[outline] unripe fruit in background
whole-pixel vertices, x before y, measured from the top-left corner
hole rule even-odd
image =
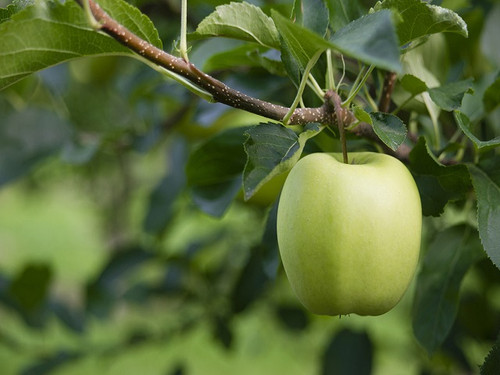
[[[402,297],[414,275],[419,256],[422,218],[420,198],[415,182],[407,169],[399,160],[384,154],[363,152],[349,154],[349,164],[342,163],[342,154],[317,153],[306,156],[293,167],[284,185],[278,208],[277,226],[278,242],[283,265],[291,285],[301,302],[313,313],[324,315],[341,315],[353,313],[360,315],[380,315],[394,307]]]

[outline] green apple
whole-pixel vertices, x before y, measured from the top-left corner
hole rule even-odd
[[[360,315],[380,315],[394,307],[402,297],[412,279],[418,262],[420,246],[422,217],[420,198],[415,182],[407,169],[399,160],[384,154],[361,152],[349,154],[349,164],[342,163],[342,154],[315,153],[302,158],[292,169],[284,185],[279,203],[277,221],[278,244],[284,268],[292,288],[304,306],[314,313],[324,315],[341,315],[353,313]]]

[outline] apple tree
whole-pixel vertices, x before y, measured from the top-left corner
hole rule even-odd
[[[32,247],[46,237],[55,244],[78,212],[63,208],[48,217],[47,229],[16,233],[16,216],[28,221],[35,210],[27,197],[24,217],[4,210],[5,226],[0,231],[0,321],[17,322],[0,326],[0,360],[8,373],[34,374],[95,372],[118,373],[112,365],[140,347],[175,346],[177,338],[205,328],[212,335],[203,344],[214,342],[226,350],[219,358],[229,358],[251,329],[281,330],[294,337],[294,350],[305,351],[296,373],[351,374],[391,374],[391,360],[410,374],[500,373],[500,39],[500,7],[494,0],[381,0],[270,0],[229,2],[222,0],[0,0],[0,207],[3,192],[15,188],[23,198],[49,188],[63,202],[67,190],[76,189],[79,198],[92,202],[100,228],[82,236],[81,251],[64,246],[49,260]],[[380,260],[409,287],[400,303],[386,315],[375,317],[318,317],[306,310],[290,289],[278,248],[278,237],[290,239],[287,243],[334,243],[340,240],[326,229],[329,219],[351,224],[342,232],[370,247],[370,242],[397,243],[394,259],[388,250]],[[328,206],[322,173],[295,175],[293,185],[304,184],[299,194],[286,201],[288,218],[277,226],[281,187],[299,161],[313,153],[338,153],[347,165],[358,152],[386,154],[400,162],[417,187],[418,195],[407,194],[390,207],[390,199],[377,194],[380,224],[374,236],[370,224],[354,225],[373,208],[368,204],[349,219],[337,213],[308,226],[301,221]],[[198,368],[210,361],[184,342],[184,353],[168,351],[167,359],[141,360],[138,368],[145,373],[211,373]],[[340,257],[336,267],[360,281],[370,271]],[[260,358],[244,361],[252,373],[285,373]],[[334,297],[342,303],[356,294],[353,281],[335,286]],[[419,249],[418,264],[407,268],[396,260],[406,248]],[[91,265],[84,250],[93,246],[94,236],[102,239],[101,261]],[[389,175],[382,190],[396,192],[400,174]],[[7,265],[23,251],[19,245],[26,237],[29,250],[15,268]],[[361,170],[356,182],[368,191],[376,190]],[[356,194],[343,195],[342,207],[358,207]],[[371,302],[368,311],[380,311],[368,288],[360,294]],[[214,373],[234,373],[236,353],[232,367],[212,366]],[[409,219],[404,236],[395,228],[418,210],[418,217]],[[292,363],[282,353],[277,360],[289,374]],[[309,281],[322,263],[322,258],[306,270]],[[405,354],[397,362],[398,341],[403,334]],[[49,344],[41,347],[35,336],[45,333]],[[79,279],[71,275],[82,267],[90,270]],[[387,282],[382,275],[371,284]],[[344,184],[342,175],[332,185]],[[313,287],[300,290],[306,297]],[[260,318],[248,324],[251,314]],[[307,263],[308,252],[299,263]]]

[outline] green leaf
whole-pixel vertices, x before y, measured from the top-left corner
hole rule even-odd
[[[100,132],[103,136],[131,127],[136,126],[138,119],[134,117],[128,107],[129,103],[119,91],[109,86],[104,86],[98,89],[93,85],[84,85],[75,80],[67,89],[64,96],[64,104],[68,112],[67,116],[73,125],[79,130],[86,132],[91,132],[96,135]]]
[[[419,78],[411,74],[406,74],[401,78],[400,82],[401,86],[408,92],[413,95],[417,95],[428,90],[426,83]]]
[[[47,353],[47,355],[34,360],[24,367],[22,369],[21,373],[24,374],[40,375],[44,373],[53,372],[58,371],[60,367],[66,366],[70,366],[72,362],[77,360],[81,358],[83,353],[79,351],[70,349],[61,349],[60,351]]]
[[[271,15],[275,23],[281,38],[282,49],[286,48],[290,56],[293,57],[298,64],[300,70],[304,70],[307,64],[318,51],[323,51],[332,46],[320,36],[312,31],[294,23],[277,12],[273,10]]]
[[[248,137],[244,145],[248,157],[243,176],[243,186],[245,199],[250,199],[263,185],[274,177],[291,169],[299,159],[307,140],[319,134],[325,127],[316,123],[308,124],[298,136],[290,129],[275,123],[265,123],[252,128],[247,131]]]
[[[203,66],[204,72],[209,72],[236,67],[240,68],[244,66],[253,67],[261,67],[274,74],[285,76],[285,73],[282,61],[277,60],[273,60],[262,54],[265,47],[256,46],[255,44],[244,44],[229,50],[213,54],[205,62]]]
[[[356,106],[354,106],[353,111],[354,114],[357,120],[371,124],[372,124],[372,119],[370,115],[370,114],[360,107]]]
[[[239,3],[232,2],[231,4],[217,6],[214,12],[201,21],[196,30],[195,35],[204,36],[221,36],[255,42],[268,47],[279,49],[280,46],[278,33],[272,19],[265,15],[261,9],[251,4],[245,2]]]
[[[483,96],[483,101],[486,112],[490,112],[496,109],[500,104],[500,75],[486,90]]]
[[[376,134],[387,146],[393,150],[395,150],[404,142],[407,133],[407,129],[405,125],[398,117],[388,113],[376,112],[368,113],[359,107],[354,107],[353,111],[356,118],[360,121],[371,124]]]
[[[122,283],[132,274],[154,256],[153,252],[138,245],[130,244],[108,255],[105,264],[103,264],[100,272],[96,273],[94,277],[87,282],[85,290],[86,312],[102,318],[108,318],[121,295],[118,291],[121,287]]]
[[[16,277],[9,286],[8,293],[13,299],[17,306],[28,313],[36,313],[41,309],[47,297],[52,277],[52,271],[47,264],[27,264],[23,270]]]
[[[151,20],[137,8],[122,0],[98,0],[99,4],[110,16],[136,35],[158,48],[162,49],[162,43],[157,30]]]
[[[401,45],[404,45],[416,39],[424,37],[432,34],[444,32],[454,32],[466,37],[468,36],[467,26],[463,19],[456,13],[448,9],[433,5],[421,0],[384,0],[377,3],[374,7],[375,10],[386,9],[391,9],[401,19],[397,26],[397,31]]]
[[[410,153],[409,157],[411,170],[414,175],[419,191],[421,197],[423,213],[425,215],[439,216],[443,211],[444,207],[448,201],[463,199],[466,193],[470,191],[472,187],[467,167],[461,164],[449,166],[445,166],[438,162],[437,160],[428,148],[425,138],[421,137]]]
[[[290,331],[304,331],[309,326],[310,316],[302,307],[296,304],[288,302],[283,303],[275,307],[276,311],[275,310],[276,316],[284,327]]]
[[[302,22],[303,26],[309,29],[322,36],[326,34],[329,23],[329,13],[324,0],[302,0]]]
[[[84,56],[113,54],[130,55],[132,52],[105,34],[96,32],[87,25],[87,21],[83,11],[74,1],[67,1],[63,4],[56,0],[38,1],[37,3],[15,14],[7,21],[0,24],[0,89],[4,88],[30,74],[56,64]],[[161,43],[156,30],[150,20],[138,10],[122,0],[100,0],[100,4],[106,12],[133,32],[156,46],[161,48]]]
[[[264,267],[264,261],[262,252],[260,247],[258,246],[252,249],[249,259],[241,271],[230,294],[231,308],[232,312],[237,314],[240,313],[247,308],[260,297],[269,285],[270,279],[266,273]]]
[[[493,346],[485,359],[485,360],[480,369],[480,375],[496,375],[500,373],[500,335],[499,335]]]
[[[348,24],[352,21],[362,16],[362,8],[357,0],[329,0],[328,4],[330,15],[330,24],[333,31],[337,31]]]
[[[242,174],[246,161],[246,155],[243,146],[245,139],[244,133],[251,127],[240,127],[222,131],[201,145],[191,154],[187,164],[186,171],[188,184],[191,188],[193,200],[203,212],[215,216],[221,216],[226,210],[238,192],[241,188]]]
[[[280,40],[282,44],[281,49],[281,59],[283,63],[285,69],[289,77],[296,87],[298,88],[300,84],[301,78],[301,73],[305,70],[305,65],[299,63],[283,38],[280,35]]]
[[[30,108],[23,111],[15,112],[4,116],[0,122],[0,186],[10,182],[30,172],[34,166],[46,158],[59,152],[70,137],[68,124],[64,121],[57,117],[54,113],[38,109]]]
[[[404,141],[407,133],[407,129],[404,123],[396,116],[391,114],[379,112],[370,113],[371,123],[375,132],[380,139],[390,148],[395,151]]]
[[[273,10],[272,16],[282,39],[282,44],[298,63],[301,70],[305,68],[307,64],[317,52],[332,48],[368,64],[393,71],[400,71],[399,50],[394,28],[389,11],[383,11],[365,16],[349,24],[334,34],[330,41],[325,40],[315,33],[292,22]]]
[[[460,285],[465,274],[469,268],[483,256],[477,232],[473,228],[462,225],[449,228],[437,234],[436,238],[431,243],[423,261],[423,265],[417,277],[413,316],[413,329],[416,337],[420,343],[430,354],[434,353],[445,340],[455,320],[458,310]]]
[[[447,111],[452,111],[459,108],[461,106],[463,98],[466,93],[472,93],[471,87],[473,86],[472,79],[468,79],[462,81],[454,82],[438,87],[429,89],[428,91],[431,98],[439,107]]]
[[[165,229],[174,215],[173,205],[178,197],[182,192],[185,186],[185,167],[187,156],[187,143],[181,138],[175,138],[168,148],[166,158],[168,165],[168,171],[151,193],[149,197],[149,202],[143,224],[144,231],[153,234],[159,234]]]
[[[352,374],[361,375],[369,375],[373,373],[374,353],[374,345],[370,337],[366,331],[356,331],[348,328],[344,328],[335,335],[328,344],[322,356],[322,375]]]
[[[283,62],[269,57],[264,54],[258,53],[256,50],[249,52],[248,56],[249,60],[254,63],[254,66],[259,66],[274,75],[282,76],[286,76],[286,71]]]
[[[361,61],[390,71],[399,72],[402,70],[400,59],[397,36],[389,11],[382,10],[362,17],[350,23],[336,32],[330,40],[337,50],[347,55],[355,58]]]
[[[0,23],[1,23],[9,19],[11,16],[24,9],[25,7],[33,5],[34,0],[15,0],[5,8],[0,8]]]
[[[495,138],[487,141],[482,141],[477,138],[473,133],[471,128],[472,124],[468,117],[463,113],[458,110],[454,111],[454,116],[457,123],[460,128],[468,138],[472,141],[474,145],[478,150],[482,150],[486,151],[498,147],[500,144],[500,137]]]
[[[500,68],[500,53],[498,37],[500,30],[500,4],[497,2],[493,2],[492,5],[484,15],[484,21],[482,18],[480,42],[480,47],[482,55],[487,58],[488,61],[498,68]]]
[[[473,165],[468,166],[477,199],[478,213],[478,224],[479,234],[485,251],[493,263],[500,269],[500,186],[495,182],[481,169]]]

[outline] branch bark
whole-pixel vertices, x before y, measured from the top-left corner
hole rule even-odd
[[[393,92],[397,76],[396,72],[386,72],[384,79],[383,89],[379,104],[379,110],[382,112],[389,112],[391,101],[392,92]]]

